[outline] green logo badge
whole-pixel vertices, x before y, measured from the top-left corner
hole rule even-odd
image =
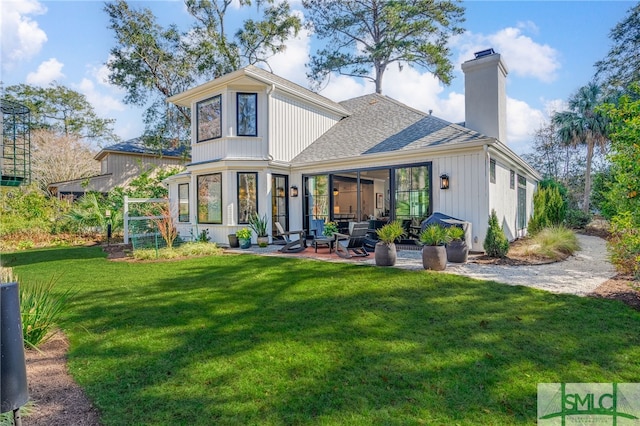
[[[540,383],[538,387],[538,401],[537,413],[538,425],[577,425],[590,424],[619,426],[630,425],[640,425],[640,384],[636,383]]]

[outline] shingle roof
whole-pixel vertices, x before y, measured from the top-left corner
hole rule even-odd
[[[108,152],[116,152],[138,154],[158,156],[160,152],[157,148],[151,148],[145,145],[142,137],[138,137],[119,143],[108,146],[102,149],[95,158],[98,159],[103,156]],[[182,157],[187,148],[183,145],[176,145],[178,146],[167,148],[163,148],[160,155],[170,157]]]
[[[385,96],[377,94],[370,94],[341,102],[345,109],[351,112],[350,116],[346,117],[321,136],[306,149],[293,159],[293,163],[306,163],[326,160],[346,158],[378,153],[391,152],[437,146],[462,144],[487,139],[482,134],[424,113]]]

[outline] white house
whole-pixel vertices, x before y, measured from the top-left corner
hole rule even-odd
[[[523,235],[532,212],[532,200],[540,175],[506,145],[506,105],[505,83],[507,69],[500,55],[488,49],[464,64],[466,125],[453,124],[417,110],[385,96],[372,94],[337,103],[264,70],[249,66],[169,98],[169,102],[192,109],[192,160],[184,172],[167,179],[172,207],[176,212],[181,235],[187,236],[195,226],[208,229],[213,241],[225,243],[228,235],[245,226],[252,211],[270,217],[272,235],[276,235],[275,220],[290,230],[313,230],[318,220],[334,220],[345,226],[348,222],[381,218],[402,219],[408,228],[436,211],[471,222],[472,251],[482,251],[490,210],[495,209],[510,240]]]

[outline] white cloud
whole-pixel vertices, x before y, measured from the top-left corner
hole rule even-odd
[[[28,84],[40,86],[45,86],[66,76],[61,72],[64,65],[55,58],[50,58],[39,65],[36,72],[29,73],[26,78],[26,83]]]
[[[507,137],[509,147],[517,153],[521,154],[528,151],[529,146],[532,142],[535,131],[544,125],[546,121],[546,115],[541,111],[533,108],[523,101],[511,98],[507,98]]]
[[[47,40],[47,35],[39,26],[38,22],[33,20],[30,15],[40,15],[46,13],[46,8],[36,0],[18,0],[14,1],[0,1],[0,32],[1,59],[3,68],[10,69],[16,62],[30,59],[40,51],[43,45]]]
[[[125,111],[125,106],[121,101],[108,94],[104,94],[97,90],[93,82],[87,78],[83,78],[80,84],[74,85],[74,89],[85,95],[86,99],[94,108],[97,114],[102,117],[108,117],[115,111]]]
[[[531,77],[547,83],[554,81],[557,77],[557,73],[561,66],[559,59],[560,53],[549,45],[536,43],[533,39],[523,33],[523,28],[507,27],[493,34],[485,35],[468,32],[461,36],[452,39],[452,44],[459,49],[460,53],[458,64],[474,58],[473,53],[491,47],[503,56],[510,73],[523,77]],[[529,23],[526,29],[535,24]]]
[[[270,58],[268,62],[274,74],[280,76],[305,87],[308,87],[305,71],[305,65],[309,58],[310,46],[311,38],[308,30],[302,28],[297,37],[291,38],[285,43],[286,49]]]

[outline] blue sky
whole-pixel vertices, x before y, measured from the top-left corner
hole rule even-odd
[[[531,151],[532,133],[547,120],[551,111],[563,109],[563,103],[572,93],[591,79],[594,73],[593,63],[605,57],[610,47],[609,31],[624,19],[635,1],[464,1],[466,33],[451,40],[452,58],[456,69],[454,82],[445,87],[426,71],[405,67],[401,73],[395,65],[390,68],[383,83],[384,94],[423,111],[433,110],[434,115],[453,122],[464,121],[464,85],[460,64],[473,57],[473,52],[491,47],[503,56],[509,70],[507,90],[508,144],[519,154]],[[101,117],[117,119],[115,131],[123,140],[138,136],[143,130],[141,111],[122,102],[123,92],[105,82],[107,71],[105,65],[114,39],[101,1],[74,1],[0,0],[1,32],[1,80],[5,86],[23,83],[45,86],[55,81],[85,94]],[[305,32],[290,42],[286,52],[270,61],[272,71],[306,87],[305,64],[317,45],[311,34]],[[149,7],[164,26],[170,23],[186,25],[190,22],[182,1],[130,1],[134,7]],[[336,101],[373,92],[372,85],[350,78],[333,76],[321,93]],[[300,9],[299,1],[293,1],[294,9]],[[240,13],[234,9],[233,14],[241,19]]]

